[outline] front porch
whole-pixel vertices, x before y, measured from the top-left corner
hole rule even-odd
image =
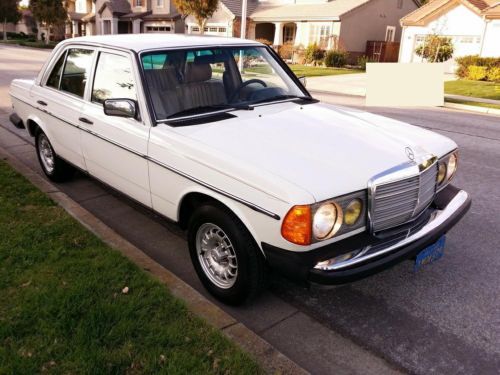
[[[340,22],[316,22],[298,21],[292,22],[277,21],[273,22],[255,22],[255,39],[265,41],[273,46],[292,45],[298,48],[305,48],[309,45],[315,43],[325,50],[336,49],[339,47],[339,42],[338,37],[340,30]]]

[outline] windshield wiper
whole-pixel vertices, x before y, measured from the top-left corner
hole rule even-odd
[[[175,113],[167,117],[169,119],[177,117],[193,115],[204,114],[209,114],[213,111],[228,110],[253,110],[253,108],[247,104],[225,104],[221,105],[202,106],[186,109]]]
[[[282,100],[291,99],[297,99],[306,101],[310,102],[314,102],[317,100],[310,96],[290,95],[278,95],[272,97],[266,98],[250,103],[250,105],[260,104],[263,103]]]

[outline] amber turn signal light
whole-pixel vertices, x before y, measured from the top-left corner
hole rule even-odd
[[[311,208],[307,205],[299,205],[292,207],[285,217],[282,224],[281,231],[282,236],[287,240],[298,245],[309,245],[311,242]]]

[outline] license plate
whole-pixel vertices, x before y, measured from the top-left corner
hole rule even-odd
[[[438,241],[424,249],[417,255],[414,268],[414,271],[418,271],[420,269],[424,266],[438,260],[444,255],[445,239],[445,235],[443,235]]]

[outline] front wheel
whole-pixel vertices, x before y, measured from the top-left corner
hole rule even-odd
[[[205,205],[198,208],[191,217],[188,229],[188,241],[191,258],[196,271],[203,284],[210,293],[223,302],[229,304],[239,304],[247,301],[258,295],[264,287],[266,276],[265,263],[262,255],[251,235],[238,218],[226,209],[215,205]]]
[[[74,175],[74,168],[58,156],[57,156],[47,136],[43,131],[39,130],[36,135],[36,150],[39,162],[42,169],[46,176],[51,180],[55,182],[63,182],[68,180]]]

